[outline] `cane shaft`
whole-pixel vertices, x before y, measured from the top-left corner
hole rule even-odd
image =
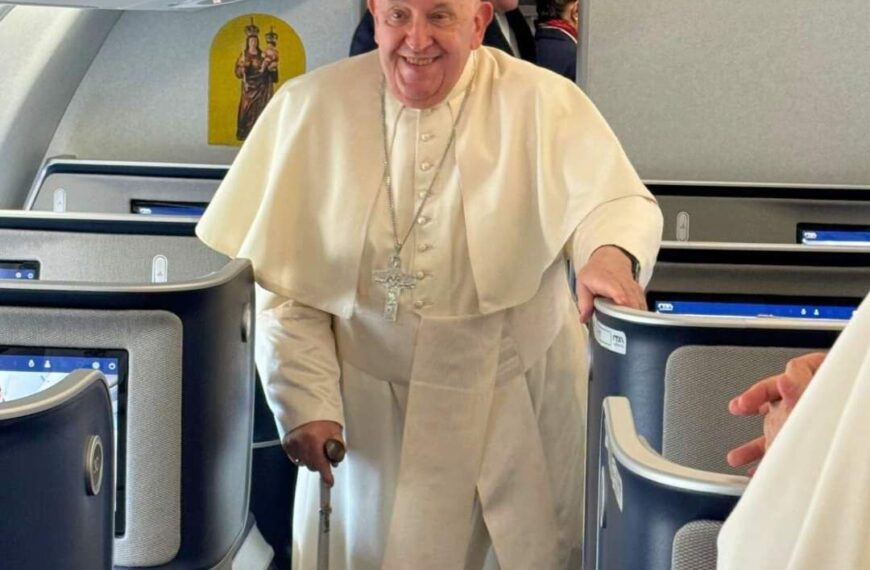
[[[317,566],[317,570],[329,570],[329,554],[330,542],[329,537],[332,511],[331,504],[331,486],[321,479],[320,484],[320,500],[318,546]],[[342,461],[345,455],[345,448],[343,442],[332,439],[327,441],[324,447],[324,453],[328,461],[335,467]]]
[[[330,526],[331,504],[331,490],[329,485],[322,481],[320,483],[320,500],[319,523],[317,570],[329,570],[329,538]]]

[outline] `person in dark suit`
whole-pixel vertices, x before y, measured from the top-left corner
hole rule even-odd
[[[578,33],[577,29],[579,5],[578,0],[537,0],[537,14],[535,40],[537,52],[537,63],[542,66],[568,78],[576,81],[576,68]]]
[[[518,6],[518,0],[490,0],[495,9],[495,16],[485,31],[483,41],[484,45],[497,48],[532,63],[536,62],[536,50],[535,39]],[[350,55],[354,56],[374,50],[376,46],[374,38],[374,23],[371,13],[366,10],[354,33],[350,48]],[[508,30],[510,38],[505,37],[504,29]]]

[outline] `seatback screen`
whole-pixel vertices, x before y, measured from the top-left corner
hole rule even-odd
[[[650,307],[655,313],[666,314],[711,317],[762,318],[786,318],[816,320],[850,320],[860,303],[856,300],[782,297],[783,298],[766,297],[711,295],[707,296],[699,295],[655,293],[650,295]]]
[[[38,261],[31,260],[25,261],[18,261],[0,260],[0,279],[13,280],[39,280],[39,275],[40,265]]]
[[[101,371],[108,380],[112,406],[114,414],[116,491],[115,506],[115,535],[123,535],[125,531],[125,474],[127,383],[127,352],[123,350],[0,346],[0,401],[10,401],[26,397],[44,390],[58,383],[69,373],[78,369],[92,369]]]
[[[870,247],[870,226],[829,225],[809,224],[798,224],[798,231],[797,240],[799,244],[828,246],[845,245]]]
[[[199,202],[186,202],[166,201],[144,200],[131,200],[131,212],[135,214],[165,216],[194,217],[201,217],[208,205],[207,203]]]

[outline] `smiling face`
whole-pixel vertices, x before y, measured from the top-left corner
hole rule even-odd
[[[375,38],[378,45],[379,58],[390,93],[404,105],[414,108],[427,108],[442,102],[459,80],[470,52],[480,46],[486,28],[492,17],[492,5],[480,0],[367,0],[375,21]]]

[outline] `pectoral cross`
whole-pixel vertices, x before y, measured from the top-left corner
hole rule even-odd
[[[373,271],[373,277],[374,281],[383,287],[386,293],[386,299],[383,317],[387,320],[395,322],[397,319],[397,313],[400,295],[406,290],[414,289],[416,285],[416,279],[410,275],[403,273],[401,266],[401,257],[397,254],[392,254],[389,264],[391,266],[387,269]]]

